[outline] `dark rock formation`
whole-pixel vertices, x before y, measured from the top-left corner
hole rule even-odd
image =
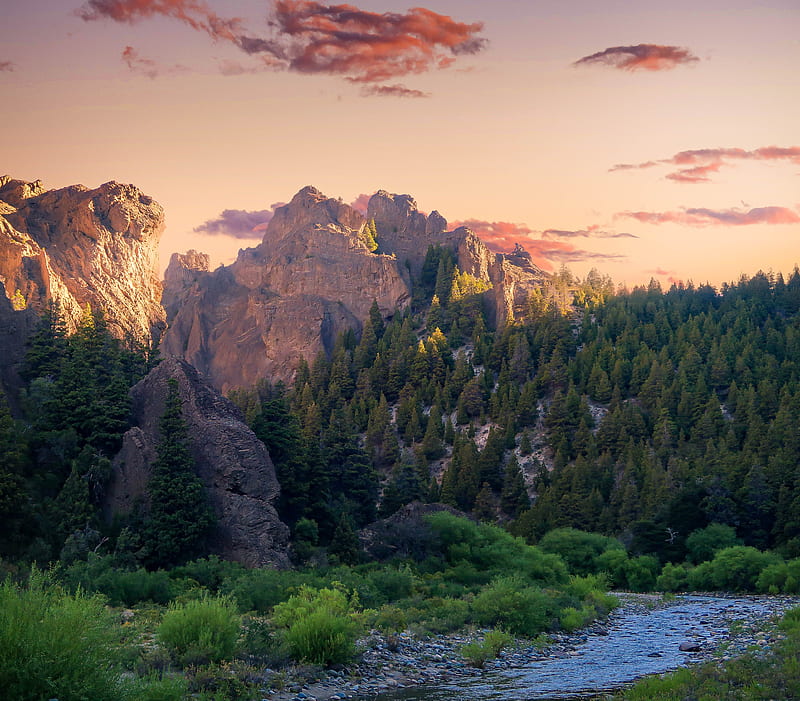
[[[108,518],[130,513],[136,503],[147,498],[147,486],[159,439],[158,424],[164,410],[170,377],[177,380],[188,430],[191,450],[218,523],[209,545],[212,553],[252,566],[287,566],[288,528],[281,522],[272,504],[280,492],[274,468],[265,446],[245,424],[238,409],[203,380],[195,369],[182,360],[166,359],[131,390],[135,426],[125,434],[122,449],[115,459],[105,509]]]

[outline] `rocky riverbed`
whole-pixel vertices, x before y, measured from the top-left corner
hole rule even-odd
[[[483,630],[424,639],[403,632],[391,646],[384,637],[375,632],[361,642],[365,651],[358,662],[345,669],[321,672],[305,682],[292,674],[274,677],[283,689],[264,688],[264,699],[271,701],[332,701],[342,699],[370,699],[376,701],[442,701],[449,699],[484,701],[491,699],[567,699],[617,688],[639,677],[710,659],[725,660],[751,650],[767,652],[778,638],[774,623],[786,609],[800,604],[799,597],[729,596],[683,596],[665,599],[659,595],[618,594],[621,605],[606,619],[574,634],[551,634],[545,645],[517,644],[481,670],[467,665],[458,651],[464,644],[482,638]]]

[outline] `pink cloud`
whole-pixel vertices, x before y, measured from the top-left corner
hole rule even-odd
[[[659,164],[680,166],[666,175],[667,179],[682,183],[697,183],[710,182],[709,174],[716,173],[724,166],[743,161],[755,161],[759,162],[782,161],[800,166],[800,146],[783,147],[769,146],[750,150],[739,148],[713,148],[686,150],[659,161],[649,161],[637,164],[618,164],[611,167],[609,172],[650,168]]]
[[[548,229],[541,232],[543,238],[571,238],[580,237],[587,238],[591,237],[596,238],[640,238],[633,234],[622,232],[615,232],[602,230],[599,225],[589,225],[586,229],[573,230]]]
[[[362,215],[366,215],[368,208],[368,203],[372,196],[367,194],[362,193],[358,195],[355,199],[350,205],[353,209],[359,211]]]
[[[471,219],[450,223],[454,229],[462,226],[467,227],[483,240],[490,249],[496,252],[507,252],[513,250],[518,242],[531,254],[532,262],[544,270],[549,271],[554,269],[553,262],[562,263],[578,262],[595,259],[615,260],[626,257],[618,254],[604,254],[579,249],[568,243],[540,238],[534,238],[535,231],[526,225],[507,222],[489,222],[484,220]]]
[[[700,60],[686,48],[674,46],[651,44],[638,44],[638,45],[610,47],[602,51],[582,58],[575,62],[574,66],[591,65],[601,65],[629,71],[640,70],[659,71],[672,69],[680,65],[690,64]]]
[[[682,211],[662,212],[622,212],[615,216],[629,218],[643,223],[657,225],[668,223],[675,223],[687,226],[700,227],[721,225],[726,226],[743,226],[757,224],[781,224],[800,223],[800,216],[796,211],[782,207],[770,206],[743,210],[739,209],[715,210],[704,208],[688,208]]]
[[[654,275],[663,276],[674,276],[677,272],[664,269],[659,267],[651,270],[646,270],[645,273]]]
[[[208,220],[194,228],[194,232],[207,235],[220,236],[226,236],[238,239],[260,239],[263,232],[274,215],[276,208],[286,205],[282,201],[272,205],[270,209],[254,211],[231,209],[224,210],[217,218]]]
[[[169,66],[164,66],[149,58],[142,57],[134,47],[130,46],[126,46],[122,53],[121,57],[124,62],[132,72],[153,79],[161,75],[187,72],[187,68],[179,65]]]
[[[461,56],[479,53],[488,42],[478,34],[483,28],[483,23],[465,23],[424,8],[413,8],[405,13],[379,13],[362,10],[352,5],[329,5],[311,0],[275,0],[271,14],[269,37],[260,37],[245,28],[240,18],[221,18],[201,0],[87,0],[77,14],[86,21],[105,19],[131,24],[158,16],[168,17],[182,22],[193,29],[208,34],[212,39],[231,43],[247,54],[257,56],[265,67],[309,74],[337,75],[355,83],[380,83],[403,76],[449,67]],[[425,93],[398,84],[369,87],[363,94],[402,97],[425,97]],[[255,71],[239,64],[222,66],[223,74],[232,75]]]
[[[419,90],[407,88],[399,83],[394,85],[381,85],[365,86],[361,91],[361,95],[366,96],[396,97],[413,98],[423,98],[430,97],[430,94]]]
[[[0,72],[12,72],[16,70],[16,65],[11,61],[0,61]]]

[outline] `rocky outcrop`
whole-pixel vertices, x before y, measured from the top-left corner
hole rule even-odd
[[[372,253],[360,235],[366,221],[360,213],[338,200],[328,198],[311,186],[301,190],[289,204],[277,210],[258,247],[242,250],[233,264],[208,273],[189,266],[186,258],[173,257],[164,290],[163,304],[168,311],[169,328],[163,339],[162,352],[182,357],[203,372],[224,392],[234,387],[250,387],[262,378],[291,380],[301,358],[310,362],[322,350],[330,351],[338,334],[347,329],[359,330],[374,300],[385,316],[405,307],[411,298],[408,271],[398,265],[395,256]]]
[[[106,312],[111,331],[121,337],[128,334],[144,342],[158,336],[164,325],[165,314],[160,304],[161,285],[157,275],[159,238],[164,226],[163,210],[154,200],[133,186],[110,182],[93,189],[77,185],[47,192],[39,181],[27,182],[4,176],[0,178],[0,282],[5,295],[17,309],[24,307],[39,312],[51,301],[59,304],[68,330],[74,329],[86,304]]]
[[[147,486],[159,439],[158,423],[164,411],[170,378],[177,380],[189,436],[191,452],[195,460],[197,472],[205,487],[217,521],[210,545],[210,551],[224,558],[240,562],[248,566],[287,566],[288,529],[280,520],[272,504],[280,492],[274,468],[264,445],[246,425],[238,409],[203,380],[195,369],[181,360],[167,358],[131,389],[134,425],[124,436],[122,448],[113,463],[113,472],[106,499],[105,511],[108,518],[130,513],[138,502],[147,503]]]
[[[463,227],[447,232],[447,221],[436,212],[424,216],[410,196],[378,192],[370,199],[366,217],[339,200],[329,198],[309,186],[276,211],[258,247],[242,250],[234,264],[209,272],[207,259],[193,251],[183,255],[174,255],[167,270],[162,301],[167,311],[169,328],[164,337],[161,351],[184,358],[204,373],[223,391],[236,387],[248,387],[265,377],[290,381],[302,357],[310,363],[321,350],[330,351],[338,334],[347,329],[359,330],[374,299],[385,316],[408,305],[411,294],[411,276],[420,271],[429,245],[449,246],[456,254],[460,269],[492,284],[487,297],[495,324],[524,313],[528,293],[548,277],[521,250],[513,255],[494,254],[473,232]],[[375,221],[378,249],[371,253],[363,235],[366,221]]]
[[[479,237],[465,226],[447,232],[447,222],[436,210],[427,216],[418,211],[416,202],[409,195],[393,195],[383,191],[379,191],[370,198],[366,217],[375,221],[380,251],[392,254],[415,273],[420,271],[429,245],[447,246],[455,251],[460,269],[492,284],[489,296],[494,324],[504,324],[508,318],[518,318],[526,312],[526,300],[532,289],[540,287],[549,275],[533,264],[530,255],[519,246],[512,254],[493,253]]]

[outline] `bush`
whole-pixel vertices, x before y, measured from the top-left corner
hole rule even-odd
[[[610,586],[617,588],[626,586],[626,580],[625,569],[629,558],[625,550],[610,549],[606,551],[597,557],[595,561],[599,572],[603,572],[608,576]]]
[[[486,524],[478,524],[466,519],[443,511],[426,516],[445,560],[451,566],[465,563],[489,578],[513,571],[530,582],[551,585],[567,582],[567,568],[559,557],[528,545],[524,541],[497,527]]]
[[[585,532],[572,528],[559,528],[549,532],[539,541],[538,545],[543,551],[560,556],[567,566],[570,573],[580,575],[599,573],[601,568],[597,561],[598,557],[609,550],[624,552],[623,546],[615,539],[598,534]]]
[[[513,642],[512,636],[503,631],[494,630],[488,632],[485,636],[482,642],[474,642],[463,645],[460,651],[463,657],[473,666],[482,669],[487,661],[496,658],[502,650]]]
[[[623,567],[627,586],[631,591],[642,592],[651,591],[655,588],[656,577],[660,570],[660,565],[658,560],[654,556],[648,555],[643,555],[626,561]]]
[[[590,606],[584,606],[580,609],[572,607],[567,607],[562,610],[559,617],[561,628],[569,633],[585,626],[595,618],[596,612],[594,608]]]
[[[788,562],[781,562],[770,565],[763,570],[756,581],[756,590],[762,593],[776,594],[780,593],[789,594],[795,594],[800,593],[800,559],[795,559]]]
[[[656,580],[656,589],[665,592],[675,592],[685,590],[688,585],[688,569],[683,565],[677,565],[670,563],[664,565],[661,573]]]
[[[157,630],[157,638],[170,652],[174,659],[181,665],[202,664],[232,659],[241,628],[241,619],[237,612],[235,602],[228,597],[222,596],[215,597],[203,596],[202,598],[181,603],[172,603]]]
[[[472,604],[476,621],[483,625],[500,626],[517,635],[532,637],[549,628],[556,617],[557,608],[553,599],[549,594],[540,589],[528,586],[518,576],[497,578],[477,596]]]
[[[741,541],[737,538],[735,530],[730,526],[718,523],[713,523],[705,528],[693,531],[687,538],[686,545],[688,552],[687,559],[696,564],[712,560],[717,552],[725,548],[741,544]]]
[[[327,588],[316,590],[303,585],[297,593],[275,607],[273,617],[273,624],[284,629],[284,638],[292,658],[297,661],[328,665],[346,662],[355,654],[355,642],[359,629],[353,615],[355,604],[340,588]]]
[[[117,701],[123,696],[114,648],[114,627],[102,599],[96,596],[89,596],[80,591],[70,594],[55,584],[51,576],[34,570],[26,588],[7,581],[0,587],[0,687],[4,698],[16,701],[40,701],[56,697],[61,701]]]
[[[760,574],[770,565],[778,563],[778,557],[772,553],[762,552],[750,546],[734,546],[718,551],[711,563],[711,578],[715,589],[734,591],[754,591]]]
[[[292,590],[308,582],[310,577],[297,572],[268,569],[258,569],[248,571],[233,579],[227,579],[220,589],[237,601],[241,612],[248,612],[252,611],[263,614],[267,613],[277,604],[288,599]]]

